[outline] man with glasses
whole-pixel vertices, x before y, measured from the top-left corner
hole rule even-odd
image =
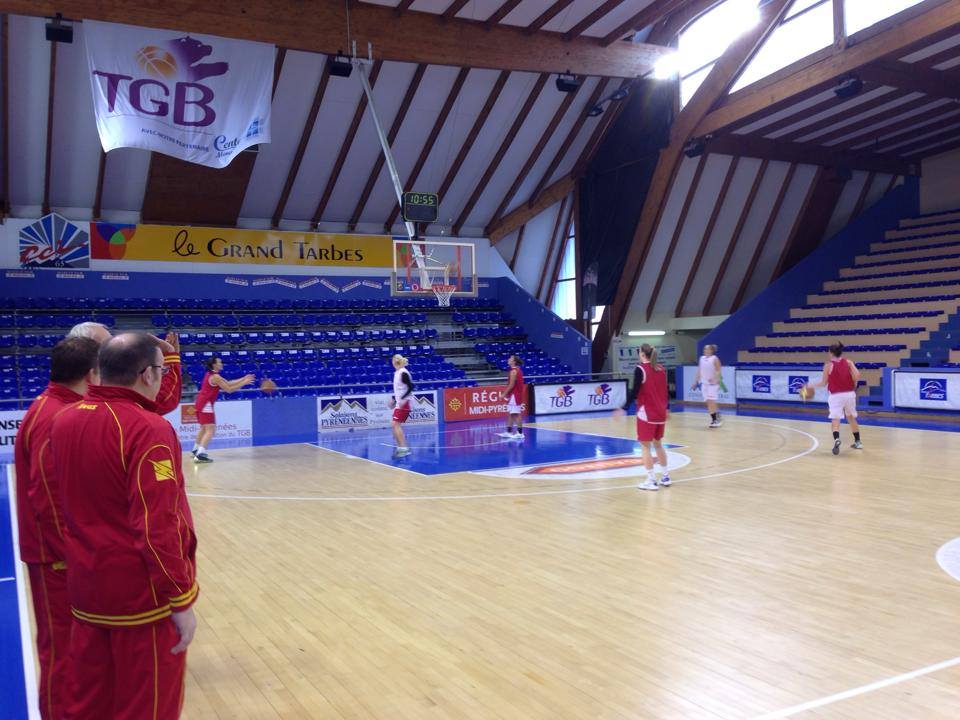
[[[51,445],[63,497],[69,596],[73,617],[66,716],[76,720],[148,717],[164,720],[180,717],[187,648],[197,627],[192,607],[198,593],[195,560],[197,545],[181,467],[181,448],[174,429],[158,413],[156,399],[171,369],[154,337],[144,333],[125,333],[111,338],[99,348],[100,386],[91,386],[82,400],[63,411],[53,423]]]
[[[157,412],[162,415],[169,413],[178,407],[181,399],[182,389],[182,378],[179,340],[176,333],[170,332],[163,339],[150,335],[163,352],[163,363],[170,368],[164,376],[162,385],[156,400]],[[92,339],[101,345],[107,342],[112,336],[108,327],[100,323],[94,322],[85,322],[75,325],[69,332],[67,337],[86,337]]]

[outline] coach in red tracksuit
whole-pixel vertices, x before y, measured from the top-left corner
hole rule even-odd
[[[97,364],[99,345],[89,338],[68,338],[59,343],[52,349],[50,384],[32,403],[24,417],[15,442],[16,495],[20,556],[28,568],[37,635],[37,649],[40,667],[39,684],[39,702],[41,717],[45,720],[58,720],[62,717],[71,626],[72,622],[67,590],[63,519],[59,485],[51,464],[50,433],[54,418],[68,405],[81,400],[89,385],[99,383]]]
[[[156,401],[167,366],[154,338],[139,332],[114,337],[101,346],[99,364],[102,385],[91,387],[82,400],[63,411],[54,422],[51,441],[64,503],[69,598],[75,620],[72,632],[67,716],[73,720],[171,720],[180,716],[187,649],[197,626],[192,607],[198,593],[195,565],[196,541],[181,468],[181,448],[172,426],[157,414]]]
[[[165,372],[160,390],[155,400],[157,413],[164,415],[176,409],[180,403],[182,392],[182,376],[179,340],[177,333],[169,332],[163,339],[155,338],[155,342],[159,345],[163,353],[163,363],[169,366],[169,370]],[[74,326],[68,333],[68,337],[86,337],[94,340],[101,345],[107,342],[112,336],[108,327],[100,323],[94,322],[85,322]]]

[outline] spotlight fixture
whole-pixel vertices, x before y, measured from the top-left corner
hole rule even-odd
[[[610,102],[617,101],[621,101],[627,98],[630,92],[630,85],[617,90],[610,95],[599,100],[599,102],[590,109],[587,114],[588,117],[596,117],[602,115],[604,111],[604,104]]]
[[[864,82],[858,77],[852,75],[842,79],[834,89],[835,95],[841,99],[848,99],[856,96],[863,90]]]
[[[558,75],[556,81],[556,87],[559,92],[568,93],[576,92],[579,88],[581,84],[580,80],[568,71]]]
[[[684,145],[683,151],[686,156],[690,158],[695,158],[703,155],[706,149],[706,138],[693,138]]]
[[[343,55],[341,50],[334,56],[328,56],[327,63],[329,74],[336,77],[350,77],[353,69],[352,63],[348,57]]]
[[[69,44],[73,42],[73,25],[63,24],[64,19],[61,13],[57,13],[54,18],[47,18],[52,21],[45,24],[45,37],[48,42],[57,42]]]

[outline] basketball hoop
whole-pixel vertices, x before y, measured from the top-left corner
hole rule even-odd
[[[451,297],[456,289],[456,285],[446,284],[434,284],[431,287],[438,301],[438,306],[443,307],[449,307],[451,302]]]

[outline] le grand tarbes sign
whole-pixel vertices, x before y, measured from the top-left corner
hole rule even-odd
[[[133,225],[102,223],[90,223],[90,256],[92,260],[109,261],[137,261],[304,266],[373,267],[392,267],[392,241],[389,235],[356,235],[154,225]]]

